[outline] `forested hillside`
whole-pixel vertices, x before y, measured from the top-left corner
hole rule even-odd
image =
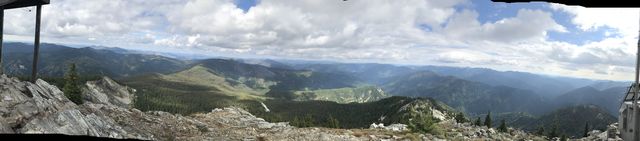
[[[615,114],[618,100],[615,95],[622,95],[625,87],[617,87],[624,82],[618,82],[549,77],[517,72],[501,72],[488,69],[461,68],[429,66],[403,66],[380,64],[307,63],[270,60],[215,59],[193,60],[182,60],[153,55],[145,55],[113,49],[75,48],[48,44],[43,47],[43,58],[41,77],[59,86],[64,85],[61,76],[66,70],[65,62],[78,62],[78,71],[81,75],[80,81],[95,80],[104,75],[117,77],[117,81],[138,90],[136,94],[135,107],[145,111],[157,110],[188,115],[194,113],[206,112],[218,107],[236,106],[250,109],[250,111],[271,121],[291,121],[300,126],[310,126],[309,121],[318,125],[327,127],[335,125],[336,121],[340,122],[340,126],[349,128],[364,127],[372,122],[388,119],[394,115],[381,115],[398,108],[384,103],[406,104],[404,98],[386,98],[394,96],[403,96],[428,99],[427,101],[441,101],[441,105],[449,105],[448,111],[461,111],[472,118],[481,117],[489,111],[493,113],[496,119],[505,119],[510,126],[532,130],[533,126],[542,126],[548,129],[544,116],[568,106],[591,104],[604,108],[608,115]],[[28,66],[30,50],[24,49],[27,44],[9,44],[6,70],[13,75],[21,76],[24,80],[30,79],[24,73],[29,71]],[[561,84],[563,89],[554,88],[549,90],[556,92],[567,91],[556,98],[533,90],[542,85],[533,86],[531,82],[540,83]],[[595,120],[593,124],[608,124],[610,120]],[[585,87],[573,90],[574,86],[592,86],[599,89]],[[263,102],[272,112],[264,113]],[[357,117],[363,121],[352,120],[347,117]],[[396,122],[401,120],[391,120],[384,123]],[[59,56],[64,53],[76,55]],[[512,83],[528,82],[521,85]],[[575,132],[567,130],[567,135]]]

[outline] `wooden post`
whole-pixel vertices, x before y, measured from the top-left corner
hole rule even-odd
[[[40,27],[41,19],[42,5],[37,5],[36,14],[35,36],[34,51],[34,56],[32,70],[32,82],[36,83],[35,82],[37,79],[37,70],[38,58],[40,43]]]
[[[3,27],[4,19],[4,7],[0,6],[0,75],[4,74],[3,69],[2,55],[3,45],[3,29],[4,25]]]

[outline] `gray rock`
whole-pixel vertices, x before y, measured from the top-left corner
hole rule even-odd
[[[95,81],[86,82],[86,86],[83,90],[82,97],[87,101],[94,103],[117,106],[125,108],[132,108],[132,102],[135,97],[134,92],[135,94],[136,90],[125,86],[120,85],[113,80],[107,77],[103,77],[102,79]]]
[[[488,134],[495,134],[496,132],[493,128],[489,128],[487,131]]]
[[[598,140],[603,141],[622,141],[622,140],[619,136],[619,132],[617,127],[617,123],[612,123],[614,124],[609,125],[605,131],[594,130],[589,132],[588,131],[588,136],[577,140],[584,141]]]
[[[2,101],[0,104],[0,115],[4,115],[0,120],[0,133],[48,133],[78,135],[87,135],[105,137],[122,138],[126,131],[107,117],[100,117],[94,114],[83,113],[81,107],[68,100],[58,88],[41,80],[37,80],[35,84],[27,82],[21,82],[14,78],[9,78],[3,75],[0,78],[1,89],[0,94]]]
[[[402,124],[392,124],[386,127],[385,128],[385,129],[398,132],[403,131],[407,131],[409,130],[407,126],[408,125]]]

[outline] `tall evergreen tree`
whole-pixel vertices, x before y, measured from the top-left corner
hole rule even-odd
[[[479,126],[481,126],[481,121],[480,117],[477,117],[476,122],[475,120],[474,125]]]
[[[70,100],[76,104],[82,104],[81,89],[80,90],[79,76],[76,70],[76,66],[73,62],[65,75],[65,83],[63,89],[63,91],[66,97]]]
[[[551,139],[552,138],[558,137],[558,133],[557,129],[558,131],[557,127],[558,129],[557,125],[553,125],[552,129],[551,130],[547,136]]]
[[[340,128],[340,126],[339,121],[330,114],[328,120],[328,126],[332,128]]]
[[[583,136],[583,137],[587,137],[589,132],[589,124],[590,123],[586,122],[584,131]]]
[[[303,123],[304,124],[303,127],[310,127],[315,126],[315,121],[312,115],[311,114],[307,114],[304,118]]]
[[[542,126],[538,126],[538,127],[535,133],[538,135],[543,135],[545,131],[544,132],[544,127]]]
[[[414,117],[408,124],[408,128],[415,132],[426,133],[432,133],[437,130],[436,121],[433,117],[432,113],[430,112],[426,112],[422,114],[418,114],[414,116],[412,117]]]
[[[293,126],[297,127],[301,127],[301,120],[297,117],[299,116],[295,116],[293,120],[291,121],[290,125]]]
[[[490,110],[486,116],[484,123],[484,125],[488,127],[488,128],[492,128],[491,114]]]
[[[456,114],[455,119],[457,123],[463,123],[468,122],[468,121],[462,112],[460,112]]]
[[[501,120],[501,125],[499,126],[498,131],[503,132],[507,132],[507,127],[504,119]]]

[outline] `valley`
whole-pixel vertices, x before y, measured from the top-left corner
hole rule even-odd
[[[458,112],[463,112],[467,119],[473,121],[491,111],[494,121],[494,127],[498,126],[500,120],[505,120],[507,125],[533,133],[540,127],[548,130],[557,127],[559,133],[579,138],[582,133],[574,127],[582,127],[587,121],[595,129],[605,129],[607,125],[615,122],[616,111],[620,100],[626,89],[626,83],[573,78],[555,77],[519,72],[502,72],[488,69],[447,67],[443,66],[402,66],[382,64],[310,63],[291,62],[286,60],[215,59],[185,60],[155,55],[141,54],[93,48],[74,48],[50,44],[44,44],[42,52],[42,61],[39,72],[44,79],[61,88],[64,83],[58,83],[66,70],[66,64],[73,63],[78,64],[78,71],[87,81],[98,79],[102,76],[112,77],[117,82],[135,89],[135,96],[132,106],[143,111],[163,111],[176,114],[187,115],[209,112],[213,109],[232,106],[245,109],[252,114],[270,122],[288,122],[292,125],[301,127],[367,128],[373,123],[399,123],[410,124],[409,119],[419,117],[415,115],[435,110],[443,112],[436,115],[452,118]],[[22,76],[31,71],[21,66],[29,66],[24,62],[30,62],[28,53],[21,50],[22,43],[9,43],[4,54],[8,58],[4,69],[12,76]],[[582,118],[569,121],[562,121],[569,116]],[[413,105],[414,109],[406,109],[405,105]]]

